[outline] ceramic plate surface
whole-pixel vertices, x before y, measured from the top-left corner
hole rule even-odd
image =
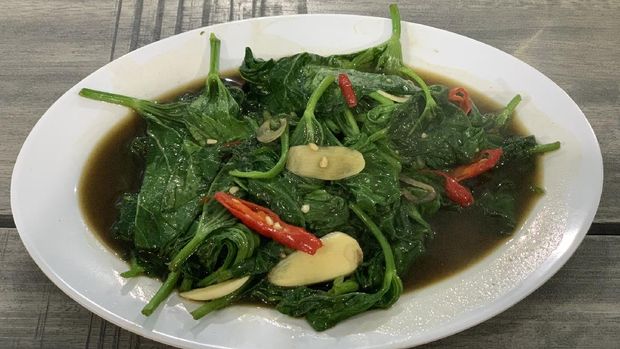
[[[129,113],[127,109],[78,97],[78,90],[86,87],[150,99],[207,75],[209,54],[208,34],[213,31],[222,41],[221,70],[238,68],[246,46],[251,46],[258,57],[279,57],[305,51],[326,55],[351,52],[376,45],[390,37],[390,21],[382,18],[335,15],[304,15],[256,19],[217,25],[188,32],[143,47],[106,65],[73,87],[54,103],[34,127],[21,149],[12,177],[11,202],[14,218],[22,240],[33,259],[51,280],[69,296],[99,316],[133,332],[172,345],[194,348],[214,347],[255,348],[386,348],[412,346],[450,335],[488,319],[522,299],[550,278],[570,257],[584,237],[597,209],[602,187],[602,159],[597,141],[583,113],[565,92],[541,73],[510,55],[463,36],[426,26],[404,23],[402,39],[405,61],[413,67],[451,77],[503,104],[519,92],[524,98],[517,113],[529,132],[536,135],[540,143],[561,140],[562,150],[544,156],[543,183],[547,193],[535,206],[523,224],[511,238],[475,265],[445,280],[414,292],[407,293],[389,310],[368,312],[348,320],[325,332],[316,333],[303,320],[291,318],[270,309],[250,306],[234,306],[212,314],[200,321],[194,321],[187,312],[196,306],[182,300],[175,294],[148,319],[139,312],[160,285],[159,281],[146,278],[124,279],[118,275],[128,267],[112,253],[88,230],[78,205],[79,178],[88,157],[100,139]]]

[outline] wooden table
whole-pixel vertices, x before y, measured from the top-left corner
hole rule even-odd
[[[30,258],[20,241],[12,219],[9,201],[10,174],[20,147],[31,128],[55,99],[88,74],[116,57],[161,38],[201,26],[252,17],[304,13],[348,13],[386,17],[388,1],[322,0],[220,0],[107,0],[69,1],[3,0],[0,13],[0,157],[0,348],[135,348],[140,347],[161,348],[165,346],[120,329],[86,310],[67,297],[46,278]],[[492,347],[515,348],[583,347],[620,348],[620,132],[620,1],[587,1],[460,1],[402,1],[400,7],[404,19],[460,33],[499,48],[534,66],[565,89],[583,110],[597,135],[602,149],[605,169],[604,191],[595,221],[581,247],[563,269],[542,287],[517,305],[492,319],[471,329],[429,345],[433,347]]]

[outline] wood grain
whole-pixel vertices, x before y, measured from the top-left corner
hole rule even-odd
[[[620,287],[620,236],[588,236],[576,253],[562,269],[542,287],[524,300],[498,316],[464,332],[428,345],[429,348],[466,348],[479,346],[510,348],[614,348],[620,341],[620,307],[617,291]],[[169,348],[163,345],[123,330],[91,313],[66,296],[46,278],[30,258],[23,247],[15,229],[0,229],[0,332],[0,348]]]
[[[42,1],[3,0],[0,12],[0,91],[0,164],[0,215],[10,214],[9,194],[10,176],[20,147],[32,127],[49,106],[67,90],[87,75],[108,62],[114,26],[114,2],[93,0],[78,2],[68,0]]]

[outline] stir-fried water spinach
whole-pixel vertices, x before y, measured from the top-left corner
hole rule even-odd
[[[387,308],[397,301],[403,289],[402,280],[434,234],[427,220],[439,210],[477,210],[500,221],[498,234],[510,233],[517,223],[515,203],[519,189],[505,172],[534,167],[535,156],[559,148],[559,143],[539,145],[533,136],[523,137],[509,133],[508,125],[521,97],[517,96],[496,113],[482,113],[464,88],[437,85],[429,86],[402,60],[400,18],[397,7],[391,5],[392,35],[385,43],[359,52],[325,57],[306,52],[274,60],[258,59],[248,47],[240,69],[244,87],[224,83],[218,72],[220,41],[211,34],[210,70],[203,90],[164,104],[85,88],[79,93],[86,98],[132,107],[146,122],[146,133],[133,141],[131,150],[145,161],[140,191],[123,195],[118,202],[119,215],[111,234],[131,247],[130,268],[123,277],[149,276],[162,278],[163,284],[142,312],[149,316],[176,289],[186,298],[205,302],[191,312],[195,319],[243,299],[263,302],[290,316],[305,318],[315,330],[325,330],[348,318],[371,309]]]

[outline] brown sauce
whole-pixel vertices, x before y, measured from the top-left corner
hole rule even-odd
[[[492,218],[470,210],[456,211],[441,210],[428,221],[435,233],[434,238],[428,243],[425,255],[416,261],[403,281],[406,289],[412,290],[421,288],[451,276],[474,264],[492,252],[495,248],[504,243],[510,238],[511,234],[498,234],[498,222]],[[516,183],[520,189],[517,205],[518,218],[517,227],[520,226],[539,196],[530,187],[542,182],[540,167],[540,163],[537,159],[535,169],[525,174],[520,173],[518,177],[514,176],[510,179]],[[466,88],[478,108],[482,111],[494,111],[501,110],[504,106],[492,100],[465,84],[437,74],[421,72],[424,79],[428,84],[440,84],[448,86],[461,86]],[[523,135],[529,134],[519,121],[517,114],[512,118],[511,133]]]
[[[453,275],[467,268],[492,252],[495,248],[504,243],[510,238],[511,234],[499,234],[499,222],[493,218],[472,210],[464,210],[460,212],[445,210],[441,210],[428,221],[435,233],[434,238],[428,243],[426,254],[416,261],[403,281],[406,289],[418,289]],[[517,227],[521,225],[539,195],[531,189],[531,185],[539,182],[539,171],[532,170],[524,176],[521,174],[511,178],[517,184],[520,189],[517,205],[518,217]]]
[[[109,232],[118,215],[116,204],[122,193],[139,190],[142,164],[129,152],[129,146],[134,137],[144,134],[144,123],[136,114],[131,113],[114,127],[97,145],[86,163],[80,180],[78,193],[81,210],[87,224],[103,242],[120,256],[125,257],[124,248],[111,238]],[[474,214],[466,210],[459,212],[441,210],[429,221],[436,235],[428,244],[426,254],[415,262],[410,274],[404,281],[407,289],[418,289],[455,274],[474,264],[508,239],[510,234],[500,235],[494,229],[495,223],[492,218]],[[536,196],[530,189],[531,185],[540,184],[539,171],[533,171],[527,175],[516,178],[522,189],[518,204],[520,221],[524,218],[535,201]],[[482,110],[500,110],[502,106],[490,100],[467,86],[438,75],[423,73],[422,75],[429,84],[440,84],[466,87],[478,107]],[[184,92],[199,90],[205,81],[201,79],[185,85],[162,96],[159,101],[170,100]],[[513,132],[519,134],[526,134],[524,129],[514,117]],[[235,79],[235,74],[228,74],[231,78]],[[535,167],[540,169],[540,163]]]
[[[81,211],[87,224],[105,244],[122,257],[124,257],[124,248],[118,241],[111,238],[110,231],[118,215],[116,204],[122,193],[133,192],[139,191],[142,163],[131,154],[129,147],[134,138],[144,133],[145,126],[143,121],[138,115],[131,113],[111,129],[99,142],[90,156],[83,170],[78,189],[78,194]]]

